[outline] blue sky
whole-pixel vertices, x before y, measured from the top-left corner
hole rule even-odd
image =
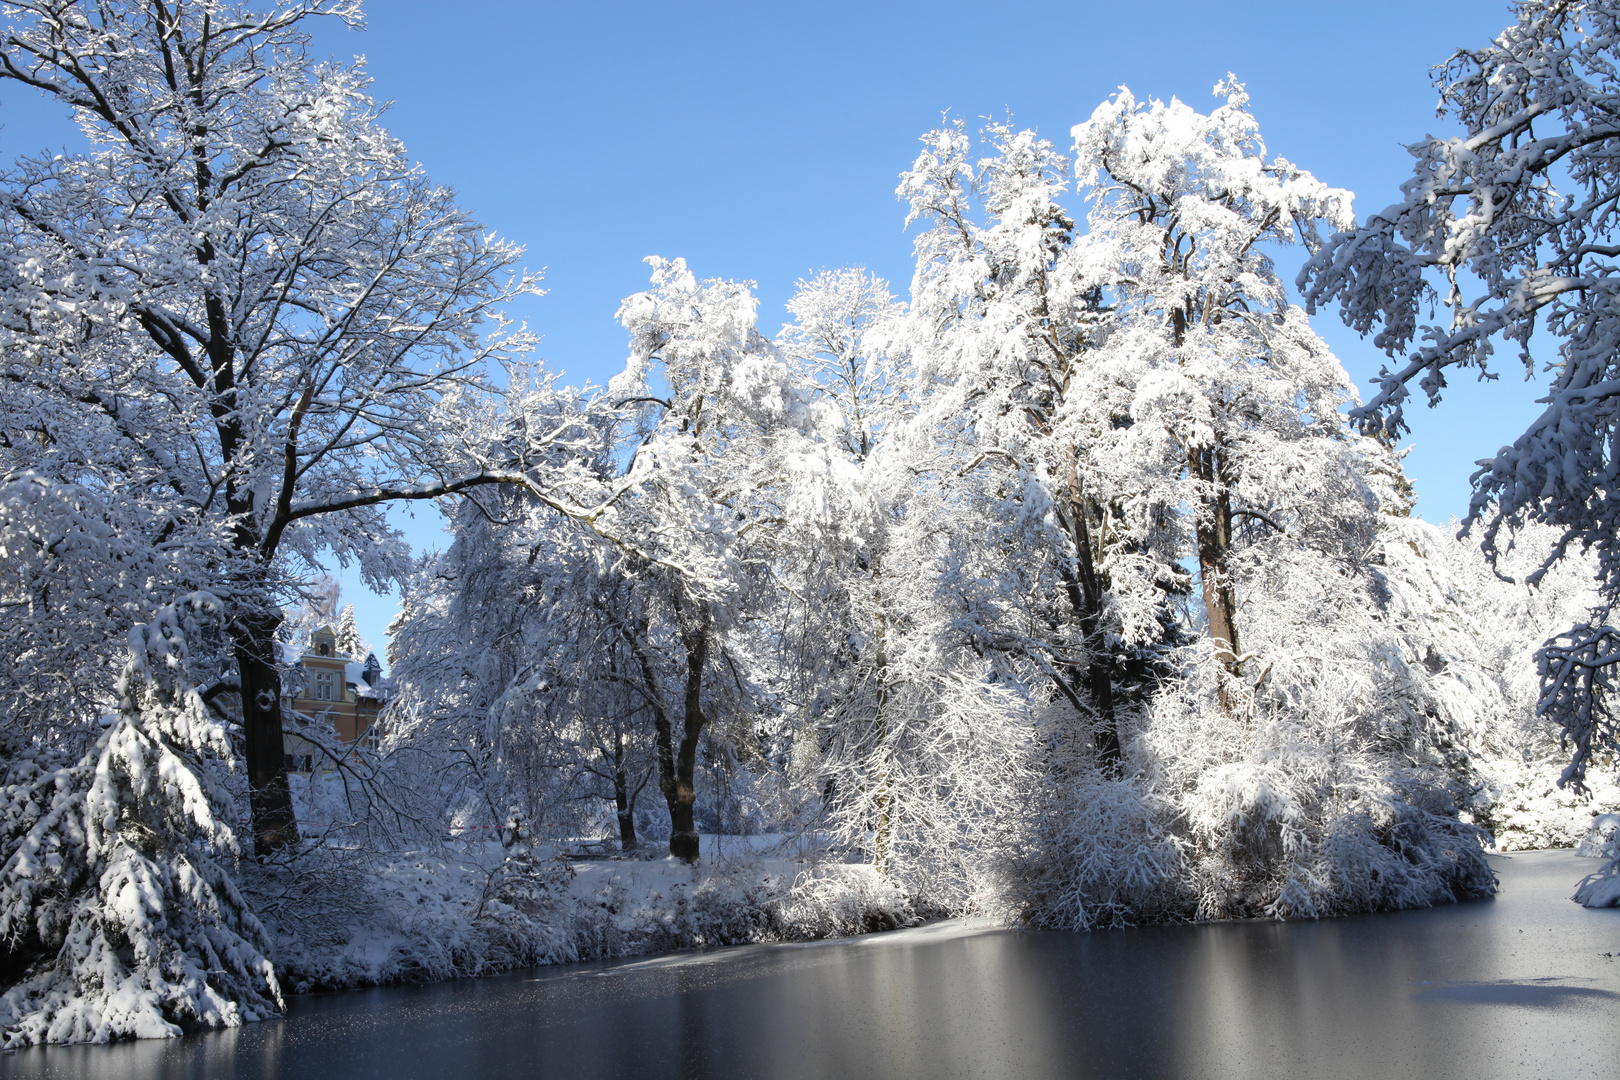
[[[1230,70],[1246,83],[1268,147],[1335,185],[1352,189],[1362,217],[1394,201],[1411,162],[1402,144],[1454,129],[1436,116],[1429,68],[1462,47],[1482,44],[1510,22],[1507,5],[1496,0],[1310,3],[814,3],[560,4],[467,0],[457,3],[373,0],[364,33],[325,27],[315,41],[320,56],[366,56],[376,98],[393,102],[385,121],[436,181],[451,185],[486,225],[525,246],[531,267],[544,267],[548,293],[517,310],[543,338],[542,355],[574,381],[605,382],[625,358],[624,338],[612,318],[619,299],[645,286],[644,255],[684,256],[697,274],[758,281],[762,330],[775,332],[796,279],[823,268],[865,264],[903,295],[910,276],[910,243],[893,187],[916,153],[916,139],[947,111],[968,120],[1007,113],[1063,146],[1069,129],[1123,83],[1141,97],[1179,97],[1202,110],[1215,107],[1210,87]],[[1413,409],[1408,466],[1424,517],[1438,522],[1466,510],[1471,463],[1511,441],[1537,409],[1515,361],[1507,355],[1497,384],[1458,379],[1441,410]],[[0,157],[74,144],[62,117],[9,86],[0,97]],[[1314,320],[1360,386],[1377,373],[1382,356],[1327,314]],[[365,593],[354,574],[340,574],[367,636],[380,646],[395,602]],[[421,509],[403,523],[417,546],[440,544],[436,513]]]

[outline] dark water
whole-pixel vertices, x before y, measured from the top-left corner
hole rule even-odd
[[[175,1040],[0,1054],[0,1076],[113,1078],[432,1077],[831,1077],[835,1078],[1086,1077],[1334,1078],[1339,1077],[1620,1077],[1620,910],[1585,911],[1564,898],[1594,863],[1559,852],[1496,859],[1503,891],[1493,900],[1431,910],[1305,923],[1162,927],[1089,934],[1018,934],[945,924],[833,944],[749,947],[615,964],[579,965],[455,983],[301,997],[284,1020]]]

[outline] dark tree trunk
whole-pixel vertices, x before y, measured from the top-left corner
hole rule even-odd
[[[1235,621],[1235,597],[1229,565],[1232,536],[1232,516],[1230,495],[1217,450],[1211,447],[1194,455],[1191,466],[1194,475],[1207,485],[1208,494],[1197,520],[1196,535],[1203,597],[1208,617],[1210,638],[1214,641],[1223,667],[1232,675],[1238,671],[1239,641]]]
[[[299,835],[286,772],[282,731],[281,674],[276,660],[274,635],[280,621],[278,613],[238,621],[234,630],[234,650],[240,677],[242,715],[254,846],[257,854],[266,854],[297,842]]]
[[[697,862],[699,855],[699,837],[695,824],[695,764],[699,739],[706,721],[701,702],[702,683],[710,646],[710,635],[706,613],[699,612],[695,625],[684,627],[682,633],[687,663],[685,685],[682,735],[674,761],[673,775],[660,777],[660,786],[665,795],[671,817],[670,854],[687,862]]]
[[[629,852],[637,848],[638,844],[634,820],[634,798],[631,794],[625,765],[626,757],[626,743],[624,732],[616,732],[613,759],[613,775],[614,795],[621,847],[621,851]]]
[[[671,819],[670,854],[689,863],[698,860],[699,840],[694,818],[696,750],[706,719],[701,706],[702,682],[710,647],[710,630],[706,611],[689,612],[678,593],[673,597],[687,661],[686,668],[681,737],[677,747],[672,717],[659,688],[658,674],[645,645],[645,622],[627,635],[643,674],[654,716],[659,788],[665,799]]]
[[[1071,461],[1069,472],[1069,525],[1076,552],[1074,572],[1065,571],[1065,586],[1071,605],[1079,620],[1088,657],[1084,680],[1091,703],[1099,722],[1094,738],[1099,763],[1107,773],[1116,774],[1120,769],[1121,749],[1113,691],[1112,658],[1108,650],[1103,615],[1105,599],[1103,586],[1096,571],[1087,516],[1088,506],[1081,489],[1077,470]]]

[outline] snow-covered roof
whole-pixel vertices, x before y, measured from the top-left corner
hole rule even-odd
[[[345,680],[355,687],[358,696],[379,699],[384,697],[388,688],[392,681],[382,676],[378,667],[376,676],[371,680],[366,677],[367,665],[362,663],[348,662],[345,665]]]

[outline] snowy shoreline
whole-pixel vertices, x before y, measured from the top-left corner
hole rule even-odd
[[[288,906],[260,908],[275,948],[273,958],[285,992],[298,993],[490,975],[525,967],[649,955],[724,945],[824,940],[916,925],[922,920],[907,896],[868,865],[807,861],[748,852],[703,859],[696,867],[671,858],[529,858],[518,865],[496,843],[464,845],[462,851],[404,853],[360,868],[333,859],[340,873],[321,876],[334,887],[302,899],[350,915],[346,925],[336,926]],[[248,895],[267,894],[277,878],[258,883],[247,878]]]
[[[328,935],[317,948],[297,936],[299,928],[265,918],[276,946],[274,959],[286,992],[297,994],[490,976],[516,970],[598,960],[674,958],[744,945],[797,945],[827,943],[899,930],[955,933],[949,927],[981,932],[1025,929],[1014,920],[983,915],[949,915],[923,908],[870,866],[782,855],[776,837],[705,837],[702,848],[734,846],[734,854],[708,855],[696,866],[671,858],[596,857],[537,860],[540,894],[488,896],[487,882],[508,857],[496,842],[469,844],[458,854],[404,854],[377,867],[372,893],[378,904],[368,920],[352,924],[344,941]],[[1495,848],[1484,853],[1492,861],[1524,854],[1571,852],[1593,857],[1593,874],[1576,900],[1590,907],[1613,906],[1611,877],[1601,877],[1603,851],[1583,844],[1531,849]],[[1134,925],[1299,921],[1258,915],[1211,918],[1143,916]],[[1388,913],[1399,908],[1336,912],[1325,917]]]

